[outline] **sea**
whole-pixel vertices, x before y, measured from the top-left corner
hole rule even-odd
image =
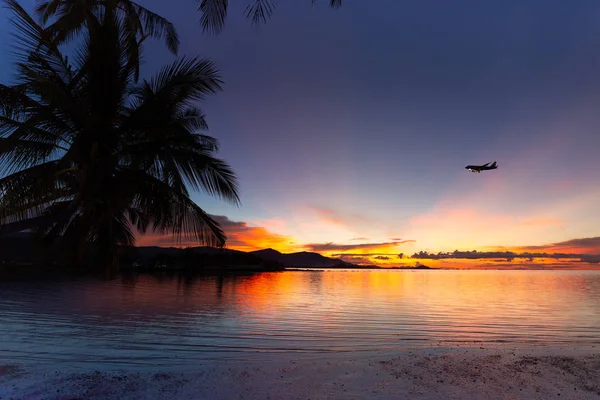
[[[423,348],[472,346],[543,347],[576,347],[582,345],[600,346],[600,271],[453,270],[310,270],[238,274],[187,276],[172,274],[124,276],[111,280],[85,278],[0,282],[0,360],[3,365],[50,365],[57,368],[129,369],[138,370],[149,368],[173,369],[225,362],[254,362],[258,360],[329,358],[337,356],[391,354]]]

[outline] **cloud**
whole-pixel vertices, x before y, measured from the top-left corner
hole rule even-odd
[[[509,250],[497,251],[462,251],[430,253],[425,251],[415,253],[410,257],[418,259],[429,259],[436,260],[457,259],[486,260],[495,262],[510,261],[517,259],[532,261],[539,259],[547,259],[576,261],[590,263],[600,263],[600,237],[574,239],[545,245],[523,246]]]
[[[216,220],[224,231],[227,237],[226,247],[237,250],[250,251],[268,248],[275,248],[281,251],[294,251],[298,246],[292,245],[293,239],[287,236],[276,234],[269,231],[263,227],[257,226],[251,226],[245,222],[233,221],[225,216],[213,215],[211,217]],[[179,244],[171,234],[163,235],[150,234],[138,237],[138,246],[170,246],[179,245],[185,247],[202,245],[196,241],[188,240],[183,240]]]
[[[338,244],[330,242],[328,243],[315,243],[305,244],[304,248],[310,251],[321,252],[331,252],[336,251],[340,252],[344,251],[361,250],[369,250],[393,247],[401,244],[415,241],[401,241],[374,243],[346,244]]]
[[[521,246],[517,248],[522,251],[535,251],[558,252],[580,253],[584,253],[597,255],[600,254],[600,237],[594,237],[590,238],[585,238],[573,239],[565,241],[543,245],[531,246]]]
[[[359,265],[375,265],[368,257],[355,255],[342,255],[338,258],[343,261]]]
[[[379,256],[391,257],[395,257],[398,255],[394,253],[349,253],[345,252],[347,253],[334,253],[329,255],[333,257],[350,256],[368,256],[372,257]]]
[[[173,247],[181,247],[198,246],[198,241],[189,239],[182,237],[180,241],[176,239],[173,234],[166,234],[152,233],[148,232],[143,235],[138,233],[136,236],[136,246],[144,247],[145,246]]]
[[[263,227],[269,231],[273,232],[277,232],[279,233],[284,232],[288,230],[288,221],[282,218],[269,218],[257,219],[255,218],[248,222],[254,226],[258,226]]]
[[[392,259],[388,256],[375,256],[372,258],[379,260],[389,260]]]
[[[310,207],[311,211],[321,220],[332,224],[341,226],[356,225],[363,225],[369,222],[369,219],[361,215],[350,213],[346,213],[328,208],[324,207]]]
[[[368,241],[369,239],[370,238],[363,237],[359,237],[357,238],[353,238],[349,240],[356,241]]]
[[[563,227],[566,222],[562,220],[557,218],[531,218],[516,223],[515,226],[532,227],[550,227],[554,226],[559,227]]]

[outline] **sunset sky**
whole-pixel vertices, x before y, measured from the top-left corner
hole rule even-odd
[[[284,252],[305,250],[346,257],[369,255],[369,261],[385,263],[389,254],[463,250],[494,251],[498,250],[600,253],[600,239],[583,240],[600,236],[600,20],[600,1],[518,0],[483,2],[478,0],[370,1],[346,1],[341,9],[331,11],[323,0],[313,7],[310,0],[280,1],[269,24],[255,29],[243,15],[245,1],[234,1],[224,33],[216,37],[201,34],[196,2],[151,0],[141,3],[174,22],[182,41],[180,55],[197,55],[213,59],[223,75],[224,91],[204,102],[211,135],[221,140],[220,156],[232,165],[240,179],[242,204],[239,208],[197,193],[193,200],[222,222],[230,239],[227,247],[249,250],[271,247]],[[143,70],[147,77],[173,58],[160,42],[147,42]],[[0,9],[0,52],[8,54],[11,39],[8,10]],[[481,164],[497,160],[499,169],[474,175],[463,168],[468,164]],[[9,82],[12,73],[10,56],[0,59],[0,81]],[[139,244],[169,244],[168,237],[150,236],[140,238]],[[31,10],[33,0],[20,1]]]

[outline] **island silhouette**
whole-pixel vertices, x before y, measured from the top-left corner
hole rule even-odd
[[[122,270],[152,271],[167,270],[205,271],[217,269],[228,270],[276,271],[291,268],[375,269],[434,269],[417,262],[414,266],[398,265],[400,266],[383,267],[375,265],[363,265],[350,263],[338,258],[327,257],[318,253],[305,251],[290,253],[283,253],[271,248],[247,252],[233,249],[202,246],[182,248],[176,247],[142,246],[120,246],[119,251],[119,263]],[[54,249],[42,249],[28,234],[18,234],[0,238],[0,262],[4,270],[13,269],[46,268],[50,266],[57,268],[65,268],[60,248]],[[93,249],[80,268],[84,270],[93,265],[93,258],[98,249]]]

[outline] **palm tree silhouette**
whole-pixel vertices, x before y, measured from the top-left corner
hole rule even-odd
[[[164,18],[133,1],[127,0],[42,0],[37,3],[36,11],[45,27],[48,36],[59,45],[77,38],[79,33],[84,29],[89,20],[95,17],[102,17],[103,13],[108,13],[119,21],[122,38],[122,43],[127,53],[127,58],[135,72],[135,81],[139,76],[139,49],[142,42],[149,37],[164,39],[167,47],[173,54],[177,54],[180,40],[173,24]]]
[[[163,68],[152,79],[135,82],[138,64],[131,61],[129,28],[125,20],[109,8],[100,13],[86,13],[85,29],[77,31],[79,38],[70,61],[59,47],[55,31],[43,29],[15,0],[6,0],[15,17],[11,20],[16,30],[17,82],[12,85],[0,85],[0,177],[0,231],[7,232],[31,229],[50,243],[59,243],[79,260],[91,242],[100,250],[101,262],[110,270],[115,268],[117,246],[135,244],[135,230],[144,233],[150,230],[163,233],[173,233],[177,238],[188,237],[210,246],[224,246],[226,237],[216,221],[190,199],[188,188],[204,192],[239,205],[237,180],[230,166],[213,155],[218,149],[217,139],[196,133],[207,129],[206,121],[196,102],[221,90],[221,81],[212,61],[195,58],[181,58]]]

